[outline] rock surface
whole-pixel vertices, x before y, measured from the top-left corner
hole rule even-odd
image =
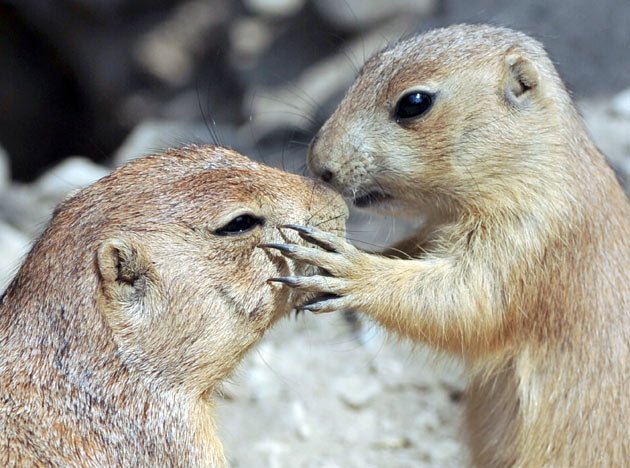
[[[0,294],[4,291],[17,271],[25,254],[27,253],[30,246],[29,238],[17,229],[0,221]]]
[[[282,321],[265,339],[264,344],[248,358],[231,381],[240,388],[238,396],[218,401],[219,429],[231,466],[238,467],[375,467],[448,467],[465,466],[466,455],[460,428],[462,401],[453,397],[454,383],[459,396],[463,388],[462,370],[455,361],[436,363],[431,352],[386,339],[373,328],[369,345],[363,346],[357,342],[339,315],[330,314],[324,317],[308,315]],[[396,367],[399,372],[388,372],[389,367]]]
[[[578,106],[584,118],[586,126],[598,147],[605,155],[618,176],[627,193],[630,194],[630,113],[627,117],[622,112],[619,96],[615,96],[612,100],[601,99],[584,101],[580,102]]]
[[[630,87],[617,95],[612,99],[611,108],[613,112],[617,115],[626,119],[630,120]]]

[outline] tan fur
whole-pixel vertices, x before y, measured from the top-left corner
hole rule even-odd
[[[396,259],[347,250],[341,255],[321,253],[321,260],[310,262],[328,268],[335,278],[319,288],[313,279],[307,289],[337,294],[341,298],[313,307],[318,311],[347,306],[366,313],[393,332],[464,357],[470,373],[467,419],[474,462],[477,466],[559,467],[626,466],[630,461],[630,391],[630,206],[614,175],[590,139],[556,70],[539,43],[521,33],[490,26],[459,25],[429,32],[394,45],[370,59],[333,116],[325,124],[311,147],[309,162],[312,171],[330,181],[334,188],[351,198],[377,189],[392,196],[372,209],[410,217],[429,213],[429,228],[398,246],[416,259]],[[397,123],[392,114],[400,95],[417,89],[435,92],[434,106],[419,119]]]
[[[338,195],[316,183],[257,164],[232,151],[210,146],[185,148],[134,161],[63,202],[0,302],[0,465],[9,466],[223,466],[225,462],[220,442],[215,435],[211,397],[214,387],[232,371],[244,354],[277,319],[287,314],[299,296],[266,284],[267,277],[296,272],[294,263],[257,247],[260,243],[289,240],[277,227],[283,223],[304,223],[342,230],[347,208]],[[266,223],[238,236],[218,236],[213,232],[244,211],[266,219]]]

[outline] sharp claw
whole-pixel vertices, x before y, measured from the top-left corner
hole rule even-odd
[[[298,312],[303,311],[307,311],[314,312],[318,310],[320,306],[318,302],[314,304],[304,304],[296,306],[295,309]]]
[[[273,278],[269,278],[266,283],[273,283],[271,282],[281,283],[286,285],[290,287],[294,287],[298,286],[298,279],[295,277],[277,277]]]
[[[337,299],[341,297],[335,294],[322,294],[296,307],[296,310],[304,310],[308,311],[315,312],[322,308],[324,306],[325,302],[332,299]]]
[[[294,230],[302,234],[307,234],[305,235],[313,234],[313,229],[309,227],[304,226],[295,224],[285,224],[278,227],[283,228]]]
[[[281,225],[280,228],[284,228],[291,229],[297,231],[300,236],[305,240],[314,244],[329,252],[337,252],[337,249],[335,248],[327,242],[319,239],[315,237],[315,232],[312,228],[299,225],[291,224]]]
[[[260,248],[266,248],[278,250],[282,252],[290,253],[294,251],[294,246],[289,244],[273,243],[270,243],[266,244],[261,244],[257,246]]]

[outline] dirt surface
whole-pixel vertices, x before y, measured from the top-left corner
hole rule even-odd
[[[378,328],[367,324],[357,333],[340,314],[317,316],[309,314],[283,321],[246,360],[238,372],[224,388],[224,397],[218,399],[219,431],[232,467],[289,467],[338,468],[381,467],[448,467],[465,466],[465,450],[461,428],[463,379],[457,362],[441,359],[438,363],[428,350],[385,338]]]

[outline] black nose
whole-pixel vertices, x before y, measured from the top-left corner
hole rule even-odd
[[[327,183],[331,181],[332,180],[334,175],[333,174],[330,170],[326,169],[324,170],[323,170],[320,176],[320,177],[322,181]]]
[[[318,152],[315,148],[319,140],[320,140],[321,132],[320,130],[313,138],[310,145],[307,157],[307,161],[309,168],[314,175],[320,178],[323,182],[327,183],[331,182],[334,176],[333,172],[324,166],[322,166],[317,156]]]

